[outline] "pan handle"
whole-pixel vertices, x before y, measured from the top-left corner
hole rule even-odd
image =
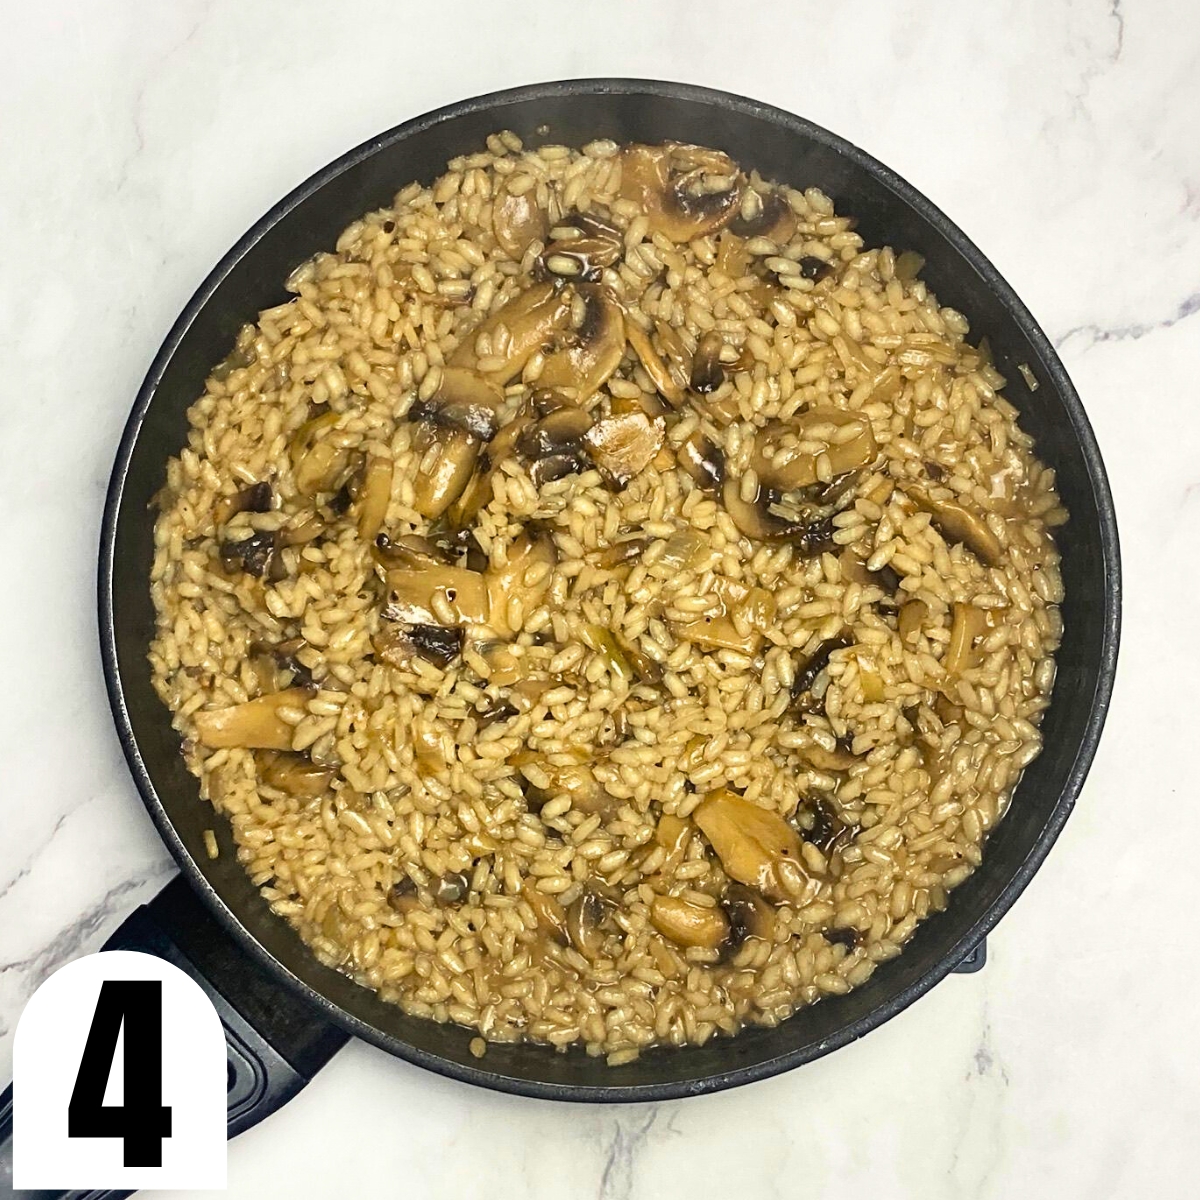
[[[220,1016],[226,1037],[228,1072],[227,1133],[231,1138],[258,1123],[295,1096],[348,1040],[346,1032],[327,1022],[309,1005],[269,979],[212,917],[183,878],[176,875],[153,900],[137,909],[103,946],[103,950],[134,950],[156,955],[181,968],[202,986]],[[0,1094],[0,1194],[9,1194],[12,1184],[12,1086]],[[11,1192],[19,1200],[112,1200],[132,1194],[127,1191],[89,1190],[31,1191]]]

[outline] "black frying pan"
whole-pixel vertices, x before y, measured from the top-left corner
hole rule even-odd
[[[250,230],[204,282],[171,330],[139,392],[120,445],[106,503],[100,559],[99,616],[105,675],[118,731],[142,799],[182,869],[182,878],[127,922],[112,943],[173,956],[206,980],[230,1028],[231,1131],[236,1133],[288,1099],[351,1033],[440,1074],[495,1089],[544,1098],[608,1102],[668,1099],[724,1089],[780,1073],[847,1044],[901,1011],[969,955],[1030,881],[1068,817],[1095,752],[1113,684],[1119,631],[1120,579],[1116,520],[1101,457],[1079,398],[1043,331],[988,260],[939,210],[886,167],[827,131],[780,110],[721,92],[651,81],[583,80],[529,86],[466,101],[408,122],[349,152],[296,189]],[[926,259],[924,275],[941,300],[968,314],[975,335],[986,335],[1040,456],[1054,466],[1071,521],[1061,541],[1067,595],[1055,698],[1044,720],[1045,750],[1026,772],[1008,814],[989,841],[983,867],[955,892],[948,910],[923,923],[904,952],[849,995],[825,999],[774,1029],[752,1028],[697,1048],[653,1050],[618,1070],[583,1055],[532,1045],[493,1045],[481,1062],[467,1051],[472,1030],[412,1018],[315,960],[286,922],[272,915],[237,862],[228,828],[198,796],[196,781],[185,769],[168,715],[151,688],[146,655],[155,622],[148,589],[154,517],[147,504],[164,479],[165,462],[186,441],[186,410],[244,322],[287,298],[282,286],[293,266],[332,243],[350,220],[389,201],[408,180],[431,181],[452,157],[479,148],[487,133],[511,127],[533,146],[549,141],[578,145],[596,137],[654,142],[673,139],[719,146],[748,168],[795,186],[817,185],[857,219],[865,242],[916,250]],[[214,862],[205,855],[202,831],[215,825],[222,853]],[[1027,364],[1039,386],[1029,391],[1017,364]]]

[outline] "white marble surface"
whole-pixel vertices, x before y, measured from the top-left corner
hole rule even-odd
[[[1195,784],[1197,543],[1200,538],[1200,137],[1200,10],[1189,0],[753,5],[723,20],[711,5],[658,0],[600,5],[462,0],[457,4],[87,0],[5,4],[0,117],[0,500],[7,515],[1,607],[6,687],[0,891],[0,1071],[9,1070],[12,1026],[29,992],[58,964],[93,947],[172,870],[125,772],[103,695],[92,610],[100,503],[120,428],[143,371],[178,310],[216,259],[282,193],[344,149],[400,120],[460,97],[539,78],[608,74],[672,77],[750,94],[813,118],[872,151],[932,197],[986,250],[1053,336],[1084,398],[1108,461],[1124,538],[1127,587],[1121,673],[1106,736],[1081,802],[1046,867],[992,939],[984,972],[948,980],[905,1014],[855,1046],[785,1077],[717,1097],[653,1107],[583,1109],[505,1098],[449,1083],[358,1043],[347,1048],[297,1101],[230,1146],[230,1196],[463,1195],[600,1197],[870,1195],[907,1200],[1015,1196],[1111,1197],[1194,1194],[1200,1097],[1192,857],[1182,849],[1200,836]]]

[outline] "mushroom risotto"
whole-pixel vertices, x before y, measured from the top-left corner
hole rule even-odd
[[[191,409],[188,445],[169,463],[155,532],[153,676],[206,798],[228,819],[239,859],[274,911],[291,923],[319,957],[413,1014],[475,1028],[477,1054],[491,1041],[534,1040],[627,1063],[648,1045],[699,1043],[861,985],[980,864],[987,836],[1040,745],[1038,724],[1052,688],[1062,586],[1051,528],[1067,518],[986,350],[922,282],[919,255],[867,246],[824,194],[766,182],[716,150],[682,144],[527,148],[504,131],[427,187],[412,183],[291,274],[286,301],[247,324]]]

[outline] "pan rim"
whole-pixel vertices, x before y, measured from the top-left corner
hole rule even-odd
[[[1119,644],[1122,588],[1118,534],[1112,496],[1100,451],[1080,398],[1048,337],[1007,281],[959,227],[912,185],[865,151],[811,121],[747,97],[695,85],[638,78],[581,78],[538,83],[492,92],[446,105],[386,130],[342,154],[284,196],[237,241],[201,283],[171,327],[140,386],[120,440],[104,504],[98,570],[98,612],[103,674],[117,732],[135,785],[160,834],[187,879],[225,929],[271,978],[305,998],[326,1018],[352,1034],[407,1061],[458,1081],[531,1098],[614,1103],[658,1101],[714,1092],[772,1077],[847,1045],[901,1012],[947,975],[1002,918],[1041,865],[1072,810],[1094,758],[1111,699]],[[823,1040],[753,1064],[715,1072],[699,1078],[640,1084],[578,1085],[521,1079],[458,1062],[405,1042],[342,1008],[292,972],[254,937],[214,888],[183,843],[156,790],[138,745],[125,700],[116,646],[113,576],[118,518],[131,459],[146,416],[167,367],[196,318],[229,273],[280,220],[330,182],[398,140],[470,113],[494,110],[499,121],[506,105],[578,95],[617,95],[698,102],[740,115],[766,120],[827,147],[869,173],[901,202],[939,232],[996,296],[1041,357],[1066,408],[1095,499],[1106,581],[1101,652],[1095,689],[1088,699],[1089,717],[1065,783],[1040,835],[999,895],[962,937],[924,974],[869,1013]]]

